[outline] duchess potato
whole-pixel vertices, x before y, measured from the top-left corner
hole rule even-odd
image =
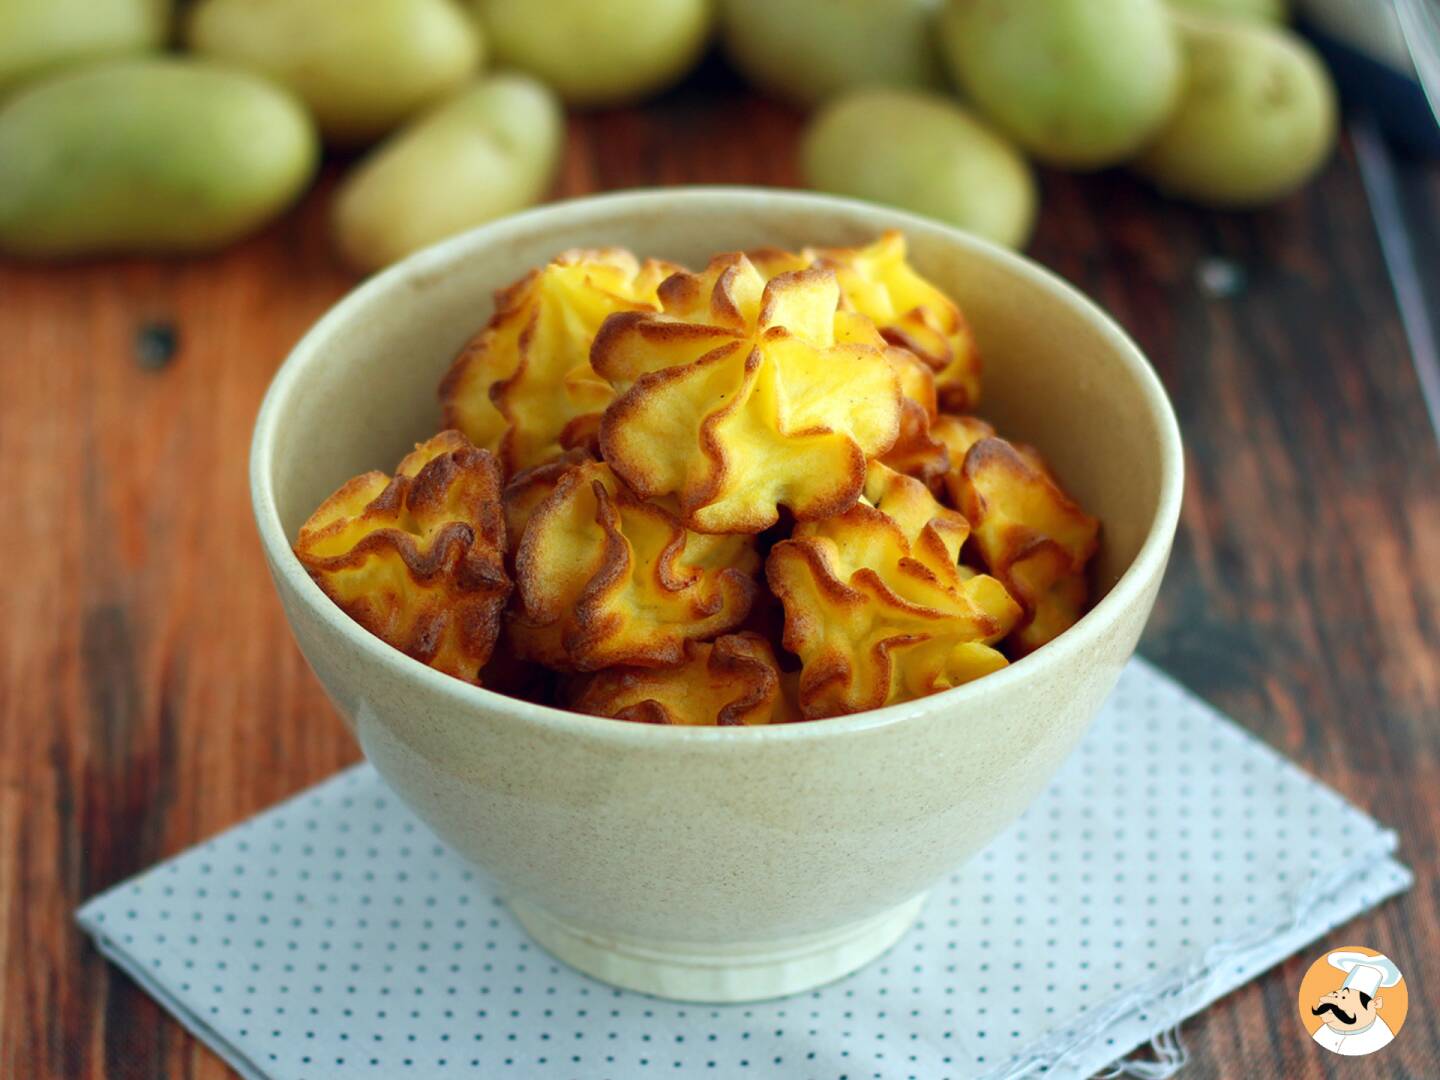
[[[996,671],[1008,661],[993,645],[1010,632],[1022,611],[996,578],[963,572],[957,560],[970,528],[964,516],[938,503],[924,484],[872,462],[868,470],[862,499],[845,511],[822,520],[797,524],[790,537],[771,548],[766,567],[767,582],[785,609],[783,646],[802,660],[797,699],[803,717],[813,719],[862,711],[935,693]]]
[[[1336,94],[1325,67],[1313,50],[1291,32],[1252,21],[1176,13],[1188,61],[1188,74],[1178,109],[1136,162],[1135,169],[1168,193],[1216,207],[1246,207],[1273,201],[1296,189],[1324,163],[1334,147],[1337,124]]]
[[[489,452],[473,447],[459,432],[445,431],[420,444],[400,462],[393,477],[377,470],[355,477],[336,490],[301,527],[294,553],[320,589],[364,629],[430,667],[467,681],[475,681],[495,650],[501,627],[501,615],[513,587],[504,565],[506,530],[500,502],[499,469]]]

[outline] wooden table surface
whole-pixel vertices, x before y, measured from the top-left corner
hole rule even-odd
[[[332,174],[297,210],[258,236],[217,256],[171,261],[116,260],[49,269],[0,264],[0,963],[0,1077],[222,1077],[228,1070],[78,934],[71,913],[83,899],[353,763],[359,755],[291,641],[263,564],[248,508],[246,460],[250,426],[271,372],[307,326],[354,283],[329,251],[326,217]],[[1258,979],[1185,1025],[1190,1077],[1440,1076],[1440,460],[1351,142],[1316,183],[1282,205],[1255,215],[1216,215],[1166,203],[1125,175],[1044,176],[1045,211],[1030,253],[1099,299],[1151,355],[1178,409],[1188,448],[1188,493],[1172,566],[1142,652],[1274,746],[1398,832],[1416,887],[1323,940],[1380,948],[1402,965],[1416,1005],[1398,1042],[1378,1059],[1344,1060],[1321,1053],[1295,1021],[1297,983],[1318,947]],[[557,195],[698,181],[792,185],[799,116],[712,74],[647,107],[576,118]],[[1439,224],[1440,174],[1417,166],[1404,170],[1406,202]]]

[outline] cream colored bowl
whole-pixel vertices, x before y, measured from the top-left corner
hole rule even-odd
[[[931,885],[969,858],[1025,809],[1076,744],[1133,651],[1164,571],[1181,501],[1182,454],[1175,418],[1156,375],[1134,345],[1098,308],[1062,281],[1023,258],[931,221],[857,202],[767,189],[690,189],[628,193],[557,204],[500,221],[423,251],[359,287],[320,321],[279,369],[258,417],[250,462],[254,508],[270,568],[300,648],[381,776],[444,841],[493,876],[532,935],[560,958],[606,981],[674,998],[730,1002],[795,993],[847,974],[883,951],[909,927]],[[1099,604],[1060,639],[999,673],[928,699],[843,718],[759,729],[656,727],[562,712],[499,695],[434,672],[362,631],[325,597],[292,555],[290,543],[313,508],[345,479],[370,468],[386,469],[439,424],[435,386],[459,346],[490,316],[492,292],[569,246],[620,245],[698,267],[714,252],[760,246],[854,245],[892,227],[905,230],[918,268],[958,298],[971,321],[986,361],[984,413],[1004,434],[1039,445],[1081,503],[1103,520]]]

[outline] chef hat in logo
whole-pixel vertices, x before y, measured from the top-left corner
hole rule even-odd
[[[1338,951],[1331,954],[1328,959],[1331,965],[1348,973],[1341,988],[1351,988],[1372,998],[1378,988],[1393,986],[1401,980],[1401,973],[1392,961],[1382,955],[1373,956],[1353,951]]]

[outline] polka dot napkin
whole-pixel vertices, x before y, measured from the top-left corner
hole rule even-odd
[[[101,949],[246,1077],[296,1078],[753,1076],[758,1077],[1085,1077],[1115,1062],[1135,1076],[1166,1077],[1184,1062],[1177,1023],[1337,925],[1409,885],[1411,875],[1392,858],[1396,837],[1138,659],[1053,785],[1014,827],[933,891],[916,928],[869,968],[818,991],[763,1004],[717,1007],[670,1003],[607,987],[563,967],[528,940],[497,899],[492,884],[437,843],[366,765],[357,767],[91,900],[78,915]],[[1147,1042],[1153,1047],[1145,1061],[1121,1061]]]

